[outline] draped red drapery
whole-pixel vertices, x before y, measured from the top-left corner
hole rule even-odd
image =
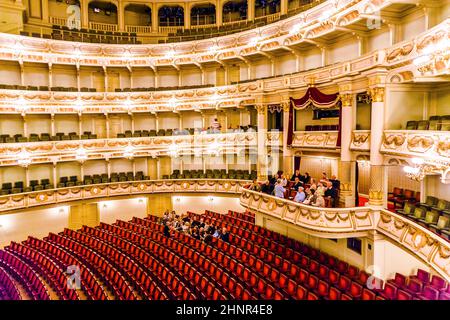
[[[294,109],[299,110],[305,109],[310,106],[316,109],[327,109],[332,108],[336,106],[340,100],[340,97],[338,93],[332,94],[325,94],[321,92],[318,88],[314,87],[309,87],[306,92],[304,96],[298,99],[290,98],[289,120],[288,131],[287,143],[289,146],[292,145],[294,126],[293,120],[294,116]],[[338,137],[337,146],[340,146],[341,138],[341,111],[339,114],[339,132]]]

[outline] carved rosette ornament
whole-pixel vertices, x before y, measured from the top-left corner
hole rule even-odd
[[[383,87],[374,87],[369,89],[369,93],[372,99],[372,102],[384,102],[385,94],[385,88]]]

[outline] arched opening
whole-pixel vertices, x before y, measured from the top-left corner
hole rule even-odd
[[[247,1],[245,0],[238,0],[234,1],[230,1],[224,4],[223,9],[223,23],[238,21],[245,20],[247,19]]]
[[[160,8],[158,12],[159,26],[183,26],[184,24],[184,9],[180,6],[164,6]]]
[[[97,29],[103,29],[99,28],[100,24],[110,24],[117,25],[118,19],[117,9],[116,5],[110,2],[92,1],[88,7],[88,17],[90,25],[90,28]],[[104,30],[107,31],[116,31],[114,30]]]
[[[50,16],[50,23],[54,25],[67,26],[70,28],[75,23],[81,24],[81,8],[79,0],[68,0],[64,2],[57,0],[48,0],[48,8]],[[77,29],[81,28],[78,25]]]
[[[136,26],[151,26],[151,10],[148,6],[139,4],[128,4],[124,9],[124,19],[125,25]]]
[[[202,4],[194,6],[191,10],[191,25],[193,26],[198,25],[202,25],[215,24],[216,22],[216,10],[215,5],[214,5],[210,3],[206,4]]]
[[[151,10],[148,6],[140,4],[128,4],[124,9],[124,19],[125,27],[127,32],[140,33],[146,33],[151,32],[151,22],[152,24],[151,18],[152,18],[151,14]]]
[[[256,0],[255,3],[255,18],[257,17],[261,17],[273,14],[280,12],[281,0]]]

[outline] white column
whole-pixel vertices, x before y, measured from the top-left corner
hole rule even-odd
[[[353,129],[353,114],[356,109],[356,96],[350,93],[340,93],[342,103],[341,114],[341,154],[339,176],[340,183],[341,188],[340,199],[344,204],[345,207],[354,207],[355,203],[354,194],[355,186],[353,186],[354,181],[352,173],[355,165],[354,160],[352,163],[352,154],[350,148]]]
[[[82,0],[80,1],[81,5],[81,24],[82,28],[89,28],[88,8],[88,1],[86,0]]]
[[[288,0],[281,0],[280,5],[280,14],[283,15],[288,13]]]
[[[182,130],[183,128],[183,119],[181,111],[179,114],[179,129]]]
[[[56,168],[57,164],[55,161],[53,164],[52,170],[53,182],[54,187],[56,188],[57,182],[58,184],[57,177],[57,172]]]
[[[256,106],[258,115],[257,116],[257,124],[258,128],[257,137],[258,137],[257,142],[257,153],[258,151],[257,159],[258,157],[257,164],[257,172],[259,181],[265,181],[267,178],[268,163],[267,154],[267,150],[265,145],[267,133],[267,107],[262,104]]]
[[[158,27],[159,23],[158,18],[158,3],[156,2],[152,4],[151,12],[152,18],[151,20],[152,30],[153,33],[158,32]]]
[[[24,136],[27,137],[28,135],[28,131],[27,124],[26,115],[24,115],[22,116],[23,120],[23,128]]]
[[[105,114],[106,122],[106,138],[109,139],[110,137],[110,121],[109,114],[107,113]]]
[[[155,115],[155,128],[157,132],[159,129],[159,118],[157,112]]]
[[[369,204],[375,206],[387,206],[386,193],[386,173],[383,156],[380,152],[380,148],[383,140],[384,120],[384,105],[385,87],[374,87],[370,89],[372,101],[371,112],[371,124],[370,147],[370,177],[369,200]]]
[[[217,26],[221,26],[223,22],[223,17],[222,19],[223,11],[223,2],[221,0],[217,0],[215,4],[216,10],[216,24]]]
[[[282,130],[283,140],[282,139],[283,145],[283,171],[287,174],[293,172],[292,164],[292,153],[291,148],[288,148],[287,140],[288,136],[289,120],[289,116],[290,102],[283,104],[283,126]]]
[[[111,178],[111,164],[109,159],[107,159],[107,169],[108,179]]]
[[[78,130],[81,135],[83,131],[82,126],[82,115],[80,112],[78,115]]]
[[[54,136],[55,134],[55,115],[53,114],[51,114],[51,136]]]
[[[131,130],[134,134],[135,128],[135,123],[134,114],[132,113],[130,114],[131,122]]]
[[[189,29],[191,24],[191,19],[190,14],[191,16],[191,10],[190,5],[187,1],[184,6],[184,27],[185,29]]]
[[[254,20],[255,16],[255,0],[247,0],[248,9],[247,10],[247,20],[251,20],[250,21]]]
[[[28,182],[30,182],[29,173],[29,167],[27,167],[29,166],[25,167],[25,187],[29,187],[30,183]]]
[[[156,158],[156,162],[157,176],[157,180],[161,179],[161,169],[160,158],[158,158],[160,157]]]

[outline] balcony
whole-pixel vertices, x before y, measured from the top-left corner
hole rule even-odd
[[[256,214],[256,219],[266,216],[278,220],[284,224],[300,230],[305,233],[324,238],[343,238],[368,235],[376,231],[391,239],[399,246],[407,250],[420,259],[428,264],[449,282],[450,278],[450,243],[433,232],[398,214],[382,209],[381,210],[370,207],[340,208],[319,208],[302,204],[253,191],[244,189],[239,200],[242,206]]]
[[[239,194],[242,187],[250,182],[246,180],[204,179],[196,180],[149,180],[130,182],[114,182],[81,186],[53,189],[1,196],[0,197],[0,212],[5,212],[13,210],[63,203],[80,200],[107,198],[118,196],[128,196],[159,193],[189,193],[194,192]]]
[[[245,133],[205,134],[194,135],[151,137],[100,139],[56,141],[17,143],[5,143],[0,145],[0,166],[20,165],[22,160],[30,164],[66,161],[79,161],[80,151],[83,151],[83,160],[87,160],[117,158],[171,156],[176,156],[200,154],[237,154],[244,149],[257,146],[257,132]]]
[[[295,131],[292,144],[292,147],[296,148],[317,149],[337,149],[338,132],[339,131]]]
[[[352,132],[352,136],[350,148],[353,151],[361,151],[366,152],[370,151],[370,130],[355,130]]]
[[[435,162],[443,163],[449,165],[450,165],[450,133],[445,131],[413,130],[385,130],[383,140],[380,151],[385,154],[407,157],[418,157]]]

